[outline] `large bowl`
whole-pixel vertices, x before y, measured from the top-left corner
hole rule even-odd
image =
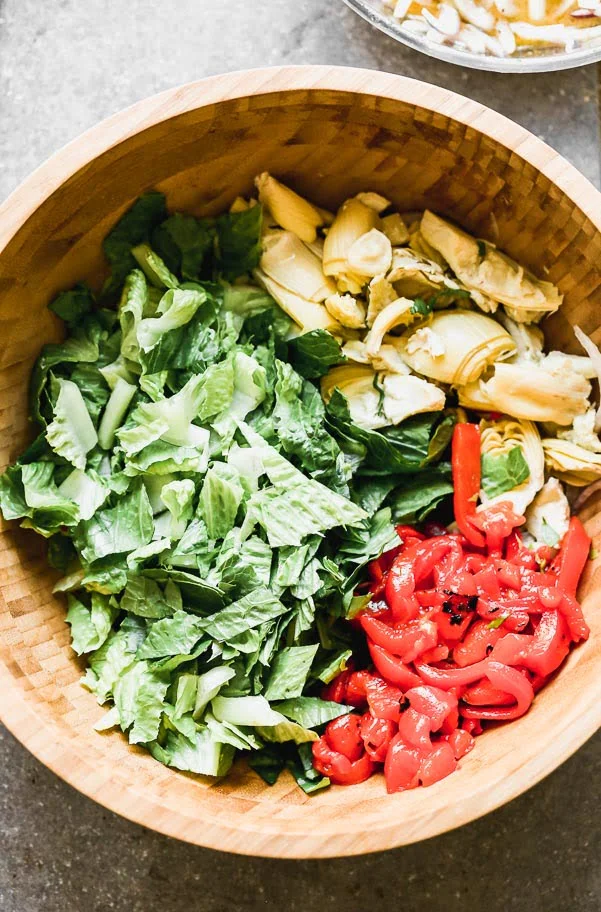
[[[595,39],[586,45],[572,50],[566,50],[559,47],[545,46],[534,49],[524,49],[513,55],[502,58],[491,55],[480,54],[431,41],[424,36],[413,33],[404,27],[403,22],[395,18],[391,11],[387,11],[381,0],[343,0],[350,7],[372,25],[396,40],[417,51],[450,63],[471,68],[503,73],[528,73],[547,72],[572,68],[591,64],[601,60],[601,39]]]
[[[14,459],[32,434],[27,419],[27,381],[41,343],[58,338],[59,328],[45,306],[54,293],[83,277],[98,283],[104,269],[99,243],[112,224],[141,192],[154,186],[166,192],[171,207],[208,215],[220,212],[237,194],[250,192],[254,174],[268,169],[330,208],[362,188],[382,191],[402,209],[434,208],[459,220],[471,231],[495,240],[514,257],[557,282],[566,295],[564,307],[548,328],[557,345],[569,345],[571,321],[598,337],[601,309],[601,196],[570,164],[524,129],[478,104],[440,88],[397,76],[336,67],[289,67],[218,76],[146,99],[91,130],[54,156],[19,187],[0,209],[0,390],[0,466]],[[573,652],[559,675],[537,698],[528,716],[484,735],[454,775],[432,787],[389,796],[379,775],[353,788],[333,788],[308,799],[287,775],[271,789],[241,762],[224,782],[216,783],[166,769],[118,733],[96,734],[91,727],[104,712],[78,683],[83,667],[70,649],[62,599],[51,596],[55,573],[47,568],[42,540],[8,523],[0,530],[0,715],[5,724],[36,757],[77,789],[114,811],[157,831],[208,847],[248,854],[287,857],[318,857],[365,853],[424,839],[472,820],[517,796],[562,763],[601,723],[601,578],[591,565],[580,592],[593,635]],[[601,533],[601,515],[591,506],[582,516],[591,535]]]

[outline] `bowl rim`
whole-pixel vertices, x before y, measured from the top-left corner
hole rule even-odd
[[[343,0],[347,5],[364,20],[396,41],[430,57],[459,66],[463,66],[473,69],[501,73],[523,74],[559,71],[592,64],[601,60],[601,46],[583,47],[573,51],[566,51],[549,54],[542,53],[518,57],[514,56],[498,57],[461,50],[454,47],[426,42],[421,36],[412,34],[404,29],[393,17],[379,10],[368,0]]]
[[[54,154],[19,185],[0,206],[0,254],[20,228],[63,183],[104,152],[149,127],[204,106],[285,91],[325,90],[380,97],[424,108],[477,130],[536,168],[572,200],[601,233],[601,194],[580,172],[551,147],[514,122],[479,103],[440,87],[402,76],[372,70],[319,65],[302,65],[261,68],[213,76],[165,91],[138,102],[92,127]],[[142,794],[133,786],[99,774],[50,718],[41,715],[15,684],[9,669],[0,658],[0,721],[36,758],[74,788],[107,809],[158,832],[205,847],[258,856],[289,858],[324,858],[378,851],[438,835],[486,814],[527,790],[568,759],[601,725],[601,680],[596,692],[580,696],[580,712],[522,765],[508,774],[499,789],[488,788],[468,797],[442,824],[425,812],[417,831],[406,838],[389,821],[369,829],[370,845],[366,848],[356,841],[349,842],[348,834],[313,833],[310,840],[266,830],[261,821],[249,821],[248,828],[228,823],[226,815],[206,819],[158,806],[150,794]],[[255,839],[240,838],[252,833]]]

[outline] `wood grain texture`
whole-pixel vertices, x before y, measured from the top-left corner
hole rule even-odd
[[[112,224],[141,191],[154,187],[166,192],[169,205],[202,215],[218,213],[238,194],[250,191],[254,174],[267,169],[329,208],[360,189],[380,190],[404,209],[432,207],[491,240],[540,274],[557,282],[567,298],[562,311],[548,322],[548,336],[557,347],[572,348],[569,325],[577,322],[597,340],[601,337],[601,196],[571,165],[525,130],[488,109],[445,90],[400,77],[368,71],[326,67],[288,67],[219,76],[166,92],[133,106],[83,135],[35,172],[0,208],[0,466],[14,459],[29,438],[26,397],[29,371],[42,343],[59,337],[59,326],[45,306],[54,293],[81,278],[100,283],[104,270],[99,243]],[[588,568],[580,595],[593,636],[572,653],[560,676],[539,695],[527,717],[486,734],[452,777],[430,788],[387,797],[381,776],[349,789],[335,788],[308,799],[287,776],[270,789],[240,762],[226,781],[218,784],[164,768],[115,732],[99,736],[91,727],[104,712],[78,682],[83,668],[70,649],[63,602],[50,594],[55,575],[46,567],[43,542],[10,524],[0,526],[0,714],[4,723],[39,759],[76,788],[112,810],[160,832],[205,846],[238,853],[286,857],[322,857],[375,851],[430,837],[480,816],[519,794],[559,765],[601,724],[601,573],[598,562]],[[591,535],[601,537],[601,501],[590,503],[582,516]]]

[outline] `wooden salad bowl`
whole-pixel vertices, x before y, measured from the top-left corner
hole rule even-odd
[[[266,169],[329,209],[365,188],[383,192],[402,210],[430,208],[453,217],[478,236],[487,237],[542,277],[555,281],[566,296],[562,310],[546,324],[548,338],[556,347],[575,350],[570,324],[577,323],[597,341],[601,338],[601,195],[562,157],[521,127],[477,103],[440,88],[398,76],[357,69],[301,66],[258,70],[214,77],[146,99],[94,128],[56,154],[21,185],[0,209],[0,466],[13,461],[32,434],[27,417],[27,385],[32,364],[43,342],[59,339],[60,326],[45,306],[56,292],[84,278],[98,285],[105,271],[100,242],[114,222],[140,193],[152,187],[166,192],[169,206],[201,215],[221,213],[236,195],[250,192],[254,175]],[[280,857],[321,857],[360,854],[413,842],[464,824],[509,801],[556,768],[590,736],[601,723],[601,562],[590,562],[579,592],[592,637],[573,651],[559,675],[538,696],[526,717],[486,733],[452,776],[431,787],[387,796],[381,775],[351,788],[335,787],[308,798],[287,774],[270,788],[240,761],[226,780],[217,783],[165,768],[118,733],[97,734],[91,727],[105,712],[79,683],[83,666],[70,648],[63,600],[51,594],[57,574],[46,565],[44,541],[10,523],[0,525],[0,716],[8,728],[41,761],[70,784],[108,808],[154,830],[207,847],[246,854]],[[601,537],[601,512],[593,497],[580,515],[590,535]]]

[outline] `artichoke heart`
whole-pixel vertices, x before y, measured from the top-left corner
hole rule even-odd
[[[425,257],[420,256],[408,248],[397,248],[393,251],[391,268],[386,277],[388,282],[393,284],[398,296],[413,298],[419,297],[427,299],[445,289],[460,289],[457,284],[446,277],[442,269],[435,263]],[[446,303],[450,301],[450,297]]]
[[[558,430],[557,435],[559,438],[570,441],[587,450],[597,453],[601,453],[601,440],[598,433],[595,430],[595,422],[596,414],[594,408],[590,408],[586,413],[575,417],[571,428],[564,430]]]
[[[549,471],[568,484],[581,487],[591,483],[601,476],[601,454],[594,453],[570,441],[556,438],[544,438],[542,442],[546,465]]]
[[[375,319],[379,312],[398,298],[395,288],[387,279],[384,275],[380,275],[373,278],[370,283],[368,289],[368,300],[367,325],[372,326]]]
[[[317,229],[324,224],[324,220],[317,208],[295,192],[265,172],[256,177],[255,182],[261,203],[269,210],[276,222],[283,228],[292,232],[303,241],[310,243],[316,241]]]
[[[334,333],[342,333],[342,327],[328,312],[324,305],[307,299],[302,296],[291,291],[275,282],[260,269],[256,269],[253,274],[255,279],[274,299],[282,309],[300,327],[303,332],[307,332],[318,329],[324,329]]]
[[[478,379],[489,366],[514,354],[515,346],[511,336],[493,319],[477,312],[458,310],[436,312],[432,316],[428,327],[439,342],[433,350],[431,336],[426,340],[423,334],[412,341],[414,334],[420,330],[409,330],[402,337],[404,345],[402,356],[416,373],[455,387],[462,387]]]
[[[325,299],[325,306],[331,316],[343,326],[355,329],[360,328],[365,326],[366,311],[364,305],[350,294],[338,294],[338,293]]]
[[[380,220],[377,212],[357,199],[349,199],[340,207],[332,224],[328,229],[324,245],[323,270],[326,276],[338,276],[353,272],[348,261],[348,254],[350,249],[355,242],[374,228],[379,228]]]
[[[308,300],[320,303],[337,291],[335,283],[324,275],[320,261],[292,231],[271,231],[263,239],[263,250],[260,262],[260,270],[271,280],[287,290]]]
[[[516,354],[514,359],[515,363],[530,362],[540,362],[543,357],[544,337],[542,332],[538,327],[516,322],[507,315],[506,311],[502,309],[496,314],[499,320],[512,337],[516,346]]]
[[[421,219],[420,230],[424,239],[442,255],[458,278],[467,289],[479,292],[513,309],[511,316],[519,322],[530,322],[533,313],[537,318],[544,314],[556,311],[562,303],[563,297],[552,283],[540,280],[488,242],[477,240],[459,228],[427,210]]]
[[[363,191],[356,194],[354,198],[375,211],[378,215],[390,207],[391,205],[391,201],[375,191]]]
[[[372,356],[376,354],[380,348],[384,336],[394,327],[400,324],[407,325],[411,324],[419,315],[415,307],[414,302],[407,298],[399,298],[383,308],[375,318],[374,322],[365,338],[365,342],[368,355]]]
[[[542,422],[550,422],[562,426],[570,425],[576,416],[583,413],[588,409],[591,390],[590,382],[568,366],[556,372],[533,365],[507,363],[496,365],[494,373],[490,380],[482,384],[482,391],[488,398],[493,409],[518,418]]]
[[[409,233],[406,225],[399,213],[393,213],[382,218],[382,230],[388,238],[393,246],[401,246],[406,245],[409,241]]]
[[[520,447],[530,473],[527,479],[510,490],[491,498],[482,490],[479,495],[482,502],[481,509],[501,501],[507,501],[511,503],[516,514],[522,515],[544,483],[544,474],[545,460],[540,435],[534,422],[524,420],[520,421],[506,416],[498,420],[484,420],[480,421],[481,443],[481,453],[496,456],[506,454],[516,446]]]
[[[392,261],[392,245],[387,236],[380,230],[374,228],[357,239],[348,250],[348,263],[352,273],[371,278],[388,271]]]
[[[393,424],[399,424],[407,418],[422,412],[439,411],[445,407],[445,394],[440,388],[418,377],[388,372],[376,372],[370,367],[358,364],[335,367],[321,380],[321,390],[324,401],[328,402],[336,388],[346,397],[352,421],[365,429],[375,430]]]
[[[570,507],[562,485],[557,478],[551,477],[542,487],[526,511],[526,529],[537,542],[559,547],[569,527],[570,515]]]

